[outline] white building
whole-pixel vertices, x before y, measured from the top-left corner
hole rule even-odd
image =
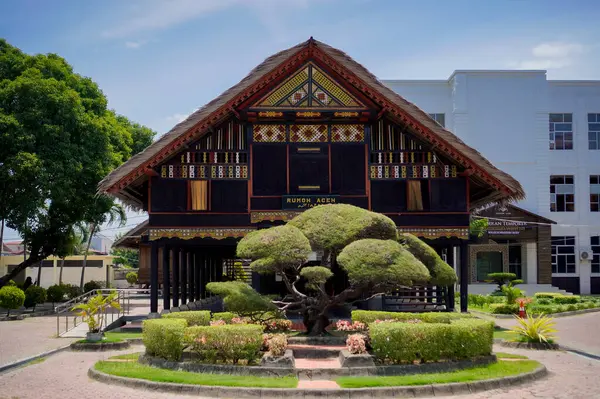
[[[524,209],[557,222],[552,228],[552,284],[571,292],[600,294],[600,81],[559,81],[547,80],[546,71],[456,71],[446,80],[388,80],[383,82],[404,97],[435,117],[442,124],[480,152],[499,168],[509,173],[522,183],[528,197],[516,205]],[[525,270],[523,274],[536,275]],[[586,260],[583,252],[590,254]]]

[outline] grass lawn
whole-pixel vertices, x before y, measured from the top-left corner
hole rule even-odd
[[[535,370],[541,363],[532,360],[514,361],[500,361],[490,365],[471,368],[452,372],[424,374],[401,376],[390,376],[380,377],[376,376],[354,377],[341,377],[335,380],[342,388],[383,387],[386,386],[405,386],[424,385],[438,383],[445,383],[466,382],[517,375]]]
[[[104,343],[116,343],[121,342],[124,340],[122,338],[116,337],[110,337],[105,335],[104,339],[101,341],[90,341],[86,339],[80,340],[76,342],[79,343],[97,343],[95,344]]]
[[[109,357],[109,359],[126,360],[138,360],[139,356],[143,353],[141,352],[137,352],[135,353],[131,353],[127,354],[117,355]]]
[[[495,353],[498,359],[528,359],[528,357],[521,355],[514,354],[501,352],[497,352]]]
[[[120,362],[100,361],[95,364],[95,369],[104,373],[118,376],[141,379],[158,382],[166,382],[197,385],[242,387],[286,388],[295,388],[298,382],[297,378],[292,376],[284,377],[264,377],[214,374],[206,374],[182,371],[178,371],[156,368],[139,364],[134,362]]]
[[[496,339],[510,340],[514,340],[518,336],[515,334],[507,332],[510,330],[498,327],[495,327],[494,332],[493,338]]]
[[[491,314],[491,311],[489,307],[488,306],[482,307],[470,305],[469,304],[468,308],[475,311],[483,313]]]
[[[126,332],[106,332],[104,337],[111,338],[118,338],[122,340],[125,339],[138,338],[142,338],[142,333]]]

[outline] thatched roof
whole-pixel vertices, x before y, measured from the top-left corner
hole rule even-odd
[[[526,196],[519,182],[506,173],[497,168],[476,150],[466,144],[451,132],[440,126],[423,111],[387,87],[365,68],[343,52],[326,44],[312,39],[280,52],[268,58],[249,73],[244,79],[192,114],[144,150],[110,173],[99,185],[99,192],[108,192],[120,198],[133,207],[141,207],[141,201],[125,189],[129,186],[135,185],[146,179],[145,170],[152,167],[174,155],[182,146],[191,142],[207,132],[212,127],[234,113],[235,106],[240,104],[250,96],[265,88],[268,83],[289,73],[299,62],[313,57],[326,64],[385,110],[387,114],[408,125],[414,133],[433,145],[436,149],[457,161],[472,172],[472,178],[478,186],[484,188],[480,198],[472,199],[471,204],[472,208],[496,201],[522,200]]]
[[[146,234],[148,229],[149,221],[145,220],[139,224],[134,227],[113,243],[113,248],[129,248],[138,249],[139,245],[142,235]]]

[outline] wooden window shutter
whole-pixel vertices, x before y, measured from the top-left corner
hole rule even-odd
[[[204,211],[208,210],[208,181],[204,180],[195,180],[190,182],[190,190],[191,206],[191,210],[198,211]]]
[[[407,208],[410,211],[421,211],[424,209],[423,204],[423,198],[421,190],[421,181],[417,180],[407,180],[408,195]]]

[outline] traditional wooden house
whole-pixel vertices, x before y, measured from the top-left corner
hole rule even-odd
[[[471,210],[493,202],[503,202],[525,197],[520,184],[433,120],[424,112],[385,86],[366,69],[341,51],[312,39],[269,57],[240,82],[194,113],[143,151],[115,170],[100,183],[99,190],[117,197],[132,207],[147,211],[150,219],[137,240],[142,249],[142,269],[148,259],[152,292],[151,309],[157,311],[157,291],[160,280],[164,282],[164,308],[171,307],[170,287],[173,287],[173,307],[184,301],[205,296],[205,283],[223,278],[223,260],[235,258],[236,242],[250,231],[286,221],[308,207],[324,203],[347,203],[386,214],[395,221],[400,231],[409,232],[426,239],[454,265],[454,247],[462,247],[462,264],[468,264],[469,217]],[[462,295],[465,308],[468,274],[466,266],[461,273]]]

